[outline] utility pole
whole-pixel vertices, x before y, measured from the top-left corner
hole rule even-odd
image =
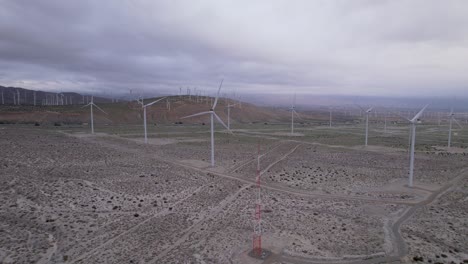
[[[254,256],[261,257],[262,255],[262,238],[261,213],[262,207],[261,196],[261,192],[260,175],[261,177],[260,168],[260,142],[258,145],[257,163],[256,178],[256,186],[257,194],[256,192],[255,212],[254,217],[253,248],[252,252]]]

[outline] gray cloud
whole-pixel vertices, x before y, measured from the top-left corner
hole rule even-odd
[[[422,94],[441,95],[466,93],[468,57],[468,3],[463,0],[442,1],[430,0],[402,1],[346,1],[342,0],[290,1],[281,0],[259,1],[117,1],[5,0],[0,4],[0,84],[48,90],[112,90],[116,93],[125,92],[130,88],[143,90],[176,91],[181,86],[214,88],[221,77],[225,75],[227,88],[236,89],[240,92],[285,92],[375,95],[411,95]]]

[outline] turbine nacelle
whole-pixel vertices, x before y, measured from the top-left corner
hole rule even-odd
[[[454,117],[455,115],[453,107],[452,106],[450,113],[447,115],[450,117]]]
[[[420,118],[422,115],[424,111],[429,105],[430,104],[428,104],[424,106],[411,120],[407,119],[410,123],[417,123],[420,119]]]

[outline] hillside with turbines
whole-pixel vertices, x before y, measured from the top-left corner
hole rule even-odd
[[[87,105],[80,102],[79,104],[61,105],[10,105],[0,105],[0,122],[7,123],[28,123],[51,124],[58,123],[74,125],[79,125],[89,122],[89,110],[82,107]],[[169,96],[160,102],[149,107],[147,111],[148,122],[154,124],[160,123],[167,124],[178,122],[189,123],[202,123],[207,122],[207,118],[199,117],[187,120],[180,120],[180,118],[197,111],[206,111],[210,109],[210,105],[213,101],[213,97],[203,97],[197,100],[188,96]],[[218,107],[219,111],[219,115],[223,120],[227,120],[227,106],[234,104],[230,109],[231,118],[233,123],[274,123],[289,122],[290,114],[287,110],[256,106],[253,104],[240,102],[227,99],[220,99]],[[107,114],[97,111],[95,115],[95,123],[111,125],[128,124],[140,124],[142,121],[142,106],[136,101],[112,102],[102,102],[102,100],[95,100],[96,104],[104,110]],[[326,113],[322,115],[316,113],[315,116],[305,114],[298,122],[306,122],[312,117],[325,120],[328,118]],[[145,103],[159,98],[149,99],[145,99]]]
[[[42,105],[6,104],[0,107],[0,161],[3,169],[0,177],[0,219],[4,225],[0,239],[0,261],[7,263],[204,263],[204,259],[211,263],[341,263],[410,263],[426,259],[435,264],[441,258],[458,262],[467,260],[467,238],[462,233],[449,232],[463,227],[467,214],[461,199],[466,200],[468,137],[460,115],[452,110],[444,118],[437,112],[427,112],[428,104],[416,112],[362,106],[298,111],[294,98],[290,109],[262,107],[220,96],[221,84],[215,97],[182,95],[117,102],[99,102],[93,98],[80,104],[67,104],[62,100]]]
[[[0,105],[31,105],[35,106],[56,105],[73,105],[82,104],[90,100],[91,95],[75,93],[76,92],[48,92],[36,90],[32,90],[19,87],[6,87],[0,85]],[[103,97],[95,97],[94,100],[101,103],[106,103],[115,101],[117,99],[111,99]]]

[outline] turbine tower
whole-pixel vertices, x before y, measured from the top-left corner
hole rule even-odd
[[[94,106],[101,111],[107,115],[107,113],[95,104],[94,105],[93,96],[91,96],[91,102],[88,104],[82,107],[83,108],[89,106],[90,106],[90,110],[91,126],[91,133],[94,134],[94,127],[93,110],[93,106]]]
[[[222,79],[214,102],[212,106],[209,111],[206,111],[191,115],[180,118],[182,119],[209,114],[210,114],[211,133],[211,165],[213,168],[215,164],[214,149],[214,118],[216,118],[218,122],[222,125],[232,134],[231,130],[228,128],[218,115],[214,111],[216,107],[218,100],[223,81],[223,79]]]
[[[145,105],[144,102],[143,98],[140,99],[142,100],[138,100],[138,103],[140,103],[143,109],[144,129],[144,141],[146,145],[148,143],[147,138],[147,113],[146,109],[147,107],[152,105],[166,98],[167,97],[162,97],[164,98],[161,98]]]
[[[369,107],[369,109],[365,111],[366,115],[366,122],[365,137],[365,146],[369,145],[368,144],[368,127],[369,115],[371,112],[373,108],[372,106],[370,109]]]
[[[260,169],[260,144],[258,144],[257,166],[256,175],[256,188],[257,192],[256,195],[255,212],[254,217],[253,248],[252,253],[258,257],[262,257],[262,229],[261,222],[262,224],[261,215],[262,206],[261,197],[261,187],[260,178],[261,174]]]
[[[293,101],[292,105],[290,109],[291,113],[291,135],[295,134],[294,133],[294,115],[297,115],[299,118],[299,116],[296,111],[295,108],[296,98],[296,94],[294,94]]]
[[[384,133],[387,133],[387,122],[388,112],[386,112],[384,116]]]
[[[366,115],[366,119],[365,136],[365,146],[369,145],[368,144],[368,127],[369,115],[373,109],[373,107],[370,108],[366,110],[364,110],[361,106],[357,105],[361,110],[362,111],[364,111]]]
[[[451,146],[452,129],[452,124],[454,120],[461,129],[462,127],[458,121],[454,118],[455,115],[452,107],[450,114],[449,115],[449,127],[448,144],[448,148],[452,147]]]
[[[410,161],[409,178],[409,182],[408,186],[413,188],[413,183],[414,163],[414,156],[415,146],[416,128],[416,124],[421,121],[420,120],[419,118],[421,117],[424,111],[428,106],[428,104],[422,108],[412,119],[404,118],[410,123],[411,127],[410,132],[411,130],[410,136],[411,140],[410,153]]]
[[[232,104],[228,104],[227,107],[227,118],[228,116],[227,125],[228,129],[230,129],[230,108],[235,106],[238,104],[236,103]]]

